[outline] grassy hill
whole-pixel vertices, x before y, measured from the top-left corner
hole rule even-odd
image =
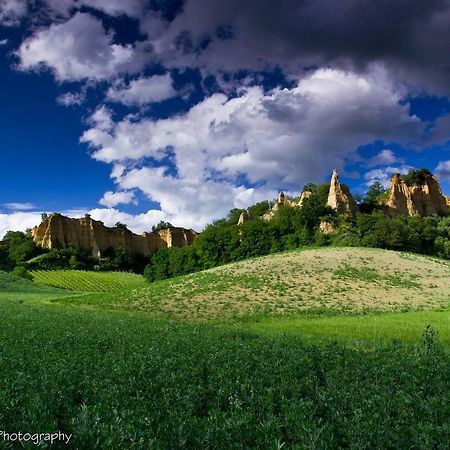
[[[33,282],[10,274],[2,271],[0,271],[0,300],[20,300],[18,301],[29,300],[50,299],[63,297],[71,294],[66,291],[52,287],[39,285]]]
[[[231,264],[189,275],[153,283],[142,289],[136,289],[120,300],[123,307],[131,309],[190,319],[220,319],[253,315],[287,316],[307,312],[319,312],[327,314],[402,311],[445,308],[450,305],[450,264],[442,260],[411,254],[374,249],[350,248],[324,248],[271,255]]]

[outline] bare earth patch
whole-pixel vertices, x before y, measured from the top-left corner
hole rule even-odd
[[[127,301],[129,308],[182,317],[197,318],[221,318],[259,313],[277,315],[288,315],[317,308],[351,312],[376,311],[402,311],[422,309],[437,309],[450,305],[450,264],[442,260],[411,254],[373,249],[351,248],[327,248],[300,251],[268,256],[227,265],[187,276],[155,283],[146,288],[135,290]]]

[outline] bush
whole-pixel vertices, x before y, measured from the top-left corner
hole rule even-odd
[[[33,276],[31,274],[25,267],[21,266],[16,266],[12,271],[11,273],[16,276],[24,279],[33,280]]]
[[[425,182],[427,177],[432,176],[432,173],[427,169],[424,168],[420,169],[410,169],[407,174],[401,176],[402,180],[409,186],[418,185],[423,185]]]

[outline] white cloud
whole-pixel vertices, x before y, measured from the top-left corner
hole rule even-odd
[[[213,219],[223,216],[231,207],[244,206],[261,199],[274,197],[278,188],[299,191],[305,182],[323,180],[333,167],[342,168],[346,160],[356,157],[358,148],[376,139],[406,143],[420,135],[423,125],[420,120],[409,114],[408,105],[402,104],[402,94],[390,82],[383,71],[374,70],[371,75],[359,76],[353,73],[321,68],[302,80],[293,89],[276,89],[268,93],[257,87],[247,88],[240,96],[229,99],[224,94],[215,94],[191,108],[186,114],[159,120],[143,119],[126,119],[112,125],[110,116],[107,126],[92,126],[80,139],[94,147],[93,157],[98,160],[114,164],[114,177],[120,189],[139,189],[151,199],[160,203],[162,211],[175,223],[202,226]],[[386,164],[394,158],[393,153],[387,150],[378,155],[376,162]],[[143,158],[162,162],[169,158],[172,163],[156,168],[151,162],[142,168]],[[242,176],[258,187],[249,190],[240,180]]]
[[[3,46],[7,44],[8,43],[8,39],[1,39],[0,42],[0,46]]]
[[[15,26],[19,24],[21,18],[25,16],[28,10],[27,1],[25,0],[2,0],[0,3],[0,24],[6,26]]]
[[[3,206],[10,210],[18,211],[20,210],[24,211],[36,209],[36,205],[35,205],[31,203],[25,203],[14,202],[10,203],[4,203]]]
[[[157,210],[151,210],[145,213],[134,215],[123,212],[113,208],[103,209],[105,208],[98,208],[90,211],[90,214],[93,219],[102,221],[107,226],[113,227],[118,222],[126,224],[129,229],[136,233],[141,233],[147,231],[151,231],[152,226],[157,224],[162,220],[167,220],[167,216],[163,211]]]
[[[41,214],[36,212],[17,212],[9,214],[0,214],[0,239],[4,236],[7,231],[25,231],[29,228],[33,227],[40,223],[41,219]]]
[[[123,191],[117,192],[107,191],[103,196],[98,203],[109,208],[114,207],[120,204],[128,204],[134,201],[134,193],[129,191]]]
[[[85,92],[81,92],[75,93],[71,92],[67,92],[61,95],[56,99],[58,103],[64,106],[69,106],[80,105],[84,102],[85,98]]]
[[[434,171],[434,172],[438,178],[444,181],[450,181],[450,160],[446,160],[448,161],[443,161],[439,162],[437,166]]]
[[[368,167],[373,167],[385,165],[391,165],[402,161],[396,157],[393,151],[389,149],[383,149],[376,155],[367,161],[365,164]]]
[[[150,77],[142,77],[131,81],[127,87],[122,83],[119,84],[110,88],[107,93],[107,99],[111,101],[123,103],[125,105],[130,106],[134,105],[141,106],[148,103],[157,102],[170,98],[176,95],[176,92],[172,85],[172,79],[169,73],[165,75],[157,75]]]
[[[136,70],[140,65],[140,61],[134,54],[133,47],[129,45],[125,46],[112,43],[112,36],[105,32],[101,21],[89,14],[79,12],[66,22],[58,24],[53,24],[48,27],[37,32],[23,42],[18,51],[20,59],[20,69],[25,70],[38,70],[44,68],[50,68],[58,81],[75,81],[87,79],[98,80],[111,79],[121,73]]]
[[[59,0],[44,0],[49,9],[62,15],[67,16],[72,8],[81,8],[85,6],[101,11],[112,16],[127,15],[132,17],[136,17],[142,12],[142,1],[138,0]]]
[[[364,179],[367,180],[365,184],[368,187],[375,182],[379,182],[386,188],[389,186],[391,177],[395,173],[401,173],[403,174],[408,172],[412,167],[408,165],[403,165],[399,166],[392,166],[376,169],[369,171],[364,175]]]

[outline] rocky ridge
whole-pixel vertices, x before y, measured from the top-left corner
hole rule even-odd
[[[450,198],[443,195],[438,181],[436,177],[430,174],[424,176],[424,181],[419,184],[414,184],[409,187],[398,172],[391,177],[390,184],[384,204],[387,212],[390,216],[402,215],[417,216],[427,216],[436,214],[441,215],[446,214],[450,212]]]
[[[113,228],[107,227],[101,222],[88,217],[77,219],[66,217],[59,214],[53,214],[43,220],[41,224],[32,229],[31,234],[34,241],[37,245],[47,249],[72,247],[78,249],[85,249],[90,251],[94,257],[100,258],[107,249],[116,249],[121,248],[125,249],[131,254],[143,254],[149,257],[160,248],[175,247],[184,247],[192,244],[198,234],[194,230],[176,227],[161,229],[154,232],[148,232],[138,235],[125,228]]]

